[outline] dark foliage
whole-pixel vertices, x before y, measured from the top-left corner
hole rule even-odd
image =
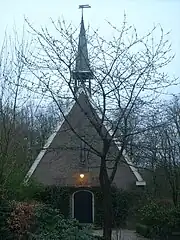
[[[10,216],[12,209],[10,204],[9,201],[8,201],[1,196],[0,197],[0,233],[1,239],[5,239],[9,240],[13,239],[13,237],[10,230],[8,222],[8,220]]]
[[[29,233],[29,238],[35,240],[47,240],[51,239],[56,240],[62,239],[60,240],[77,240],[75,239],[84,240],[93,240],[94,238],[91,233],[91,229],[84,226],[84,227],[80,225],[77,221],[68,219],[65,219],[59,210],[51,208],[50,206],[46,205],[39,205],[41,206],[37,207],[35,213],[33,231]]]
[[[180,233],[180,206],[176,207],[172,205],[169,201],[163,201],[157,201],[155,202],[151,201],[146,205],[140,209],[139,214],[139,219],[140,225],[137,225],[137,229],[136,227],[137,232],[146,237],[147,237],[147,235],[151,237],[157,237],[157,236],[163,239],[170,239],[167,237],[171,237],[174,233]]]
[[[128,192],[123,190],[119,190],[113,187],[112,189],[113,209],[113,227],[125,227],[126,225],[127,219],[129,215],[133,215],[136,209],[134,205],[138,206],[139,194],[136,192]],[[83,188],[64,187],[52,186],[48,186],[50,187],[45,187],[42,191],[35,195],[36,200],[48,204],[52,207],[60,210],[61,214],[63,214],[67,218],[71,217],[70,209],[71,199],[72,193]],[[95,209],[95,216],[94,223],[96,227],[102,227],[103,223],[103,210],[102,197],[102,193],[99,187],[87,188],[94,193]]]

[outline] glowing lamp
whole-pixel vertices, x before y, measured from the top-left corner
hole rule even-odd
[[[83,179],[84,178],[84,174],[80,174],[80,178]]]

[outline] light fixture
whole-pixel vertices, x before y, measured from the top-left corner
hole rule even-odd
[[[83,179],[84,178],[84,174],[80,174],[80,178]]]

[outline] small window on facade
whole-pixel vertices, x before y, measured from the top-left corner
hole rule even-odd
[[[84,141],[85,137],[83,136],[81,141],[80,148],[80,164],[81,166],[85,166],[87,162],[87,155],[88,151],[87,150],[87,146],[85,142]]]

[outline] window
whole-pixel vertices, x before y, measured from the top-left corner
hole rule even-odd
[[[84,141],[85,137],[83,136],[81,141],[80,148],[80,166],[85,166],[87,164],[87,160],[88,154],[87,145]]]

